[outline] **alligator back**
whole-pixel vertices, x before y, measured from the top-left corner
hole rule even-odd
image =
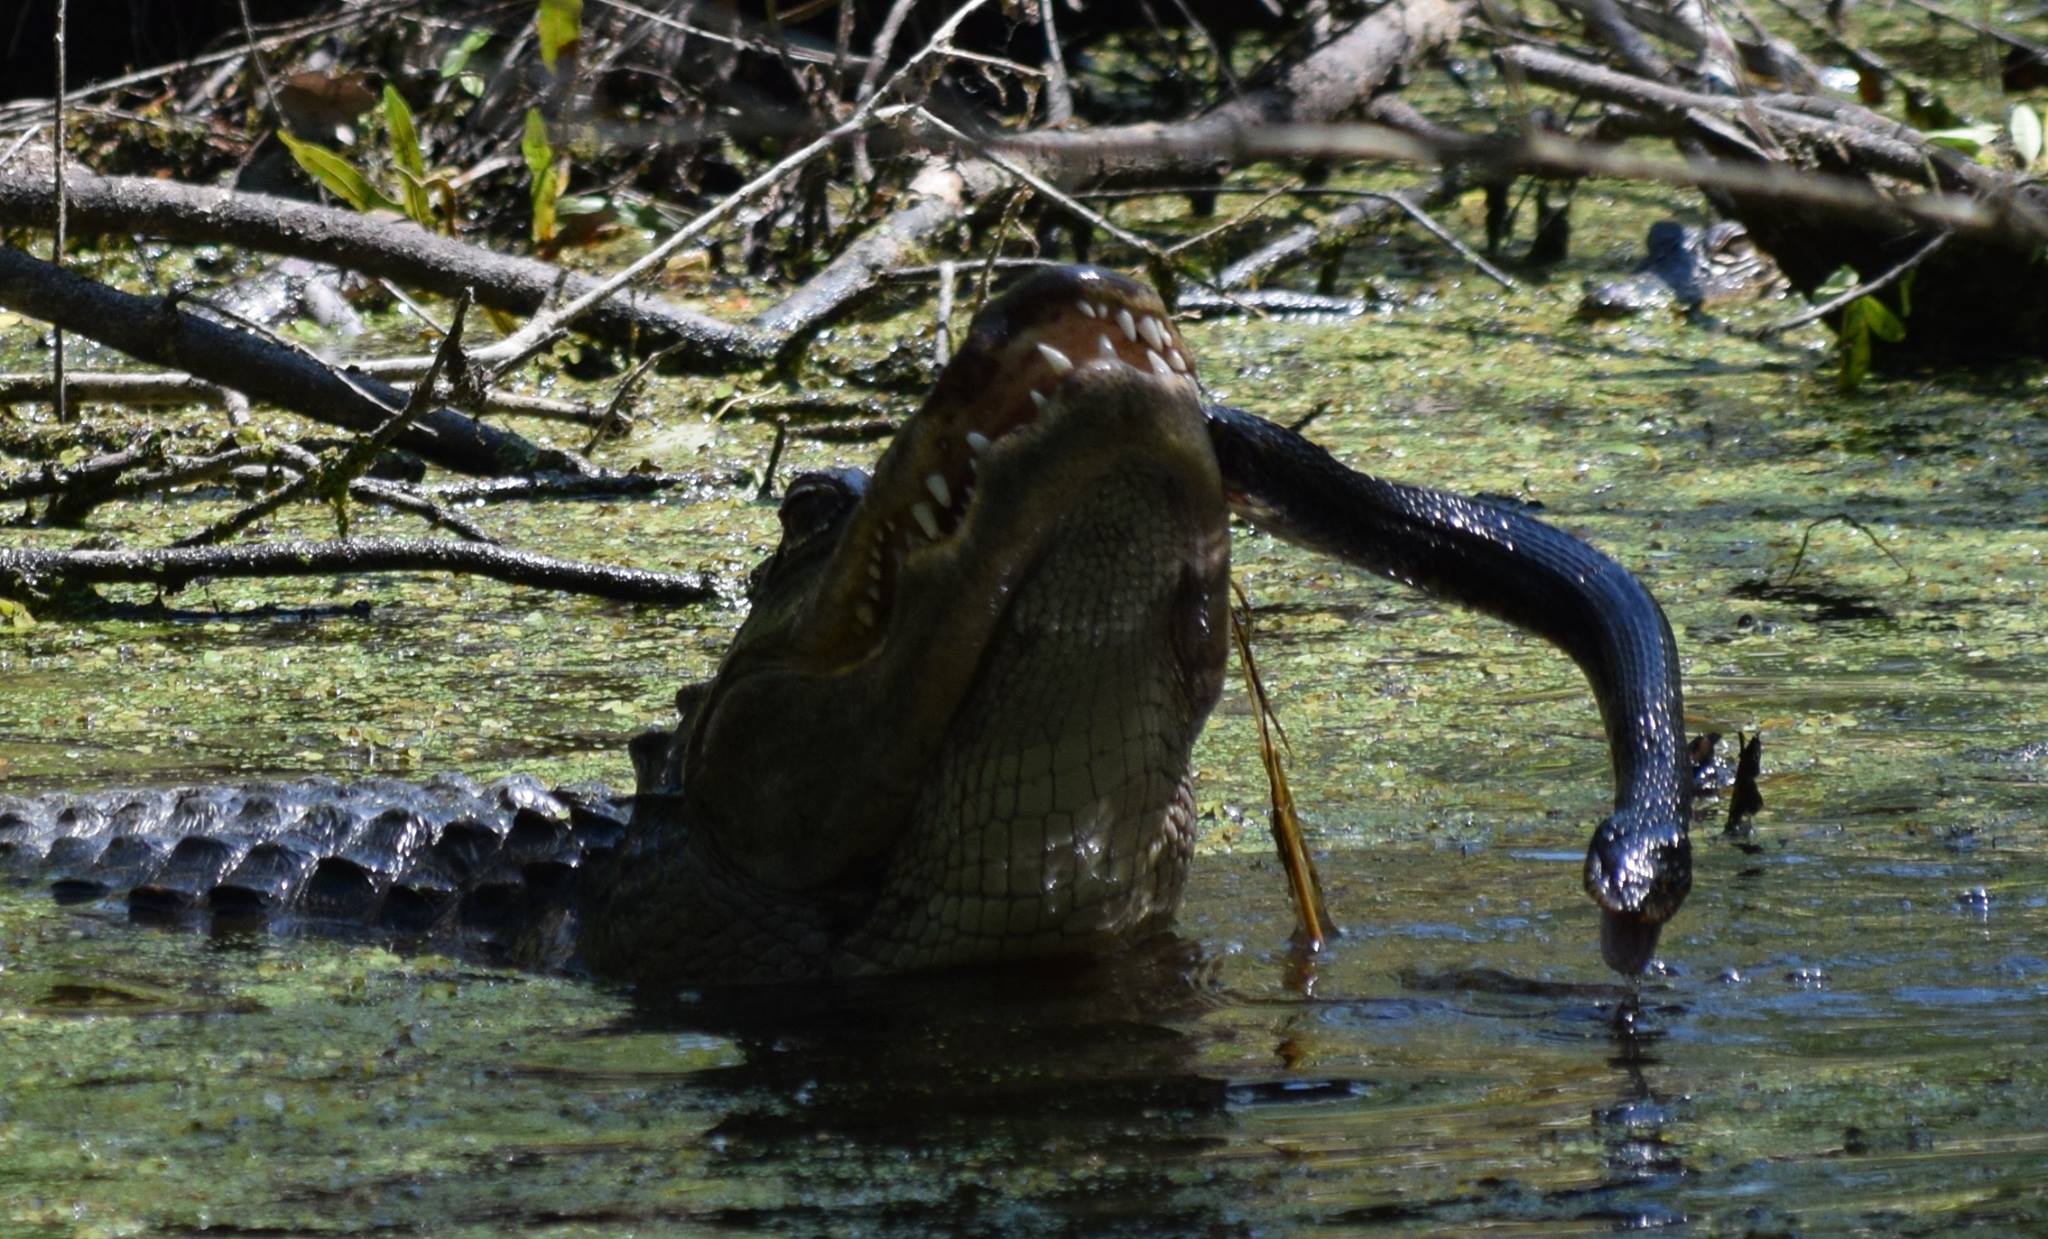
[[[0,872],[20,883],[46,883],[60,903],[112,902],[140,921],[240,929],[302,924],[381,930],[408,936],[454,935],[484,944],[508,943],[532,930],[538,917],[572,904],[583,873],[615,851],[626,830],[630,801],[592,784],[550,790],[528,775],[480,785],[460,776],[440,776],[421,785],[381,779],[347,783],[328,779],[0,798]]]

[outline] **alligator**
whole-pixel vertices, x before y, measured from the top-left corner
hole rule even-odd
[[[1116,950],[1166,930],[1181,899],[1195,836],[1189,753],[1225,678],[1231,513],[1300,544],[1511,622],[1560,646],[1586,673],[1606,725],[1616,808],[1592,833],[1583,882],[1600,911],[1602,957],[1625,976],[1641,972],[1689,889],[1688,780],[1675,643],[1659,607],[1630,573],[1580,540],[1506,507],[1357,474],[1296,433],[1241,410],[1204,402],[1186,345],[1153,291],[1093,267],[1034,273],[981,311],[925,401],[873,468],[805,473],[785,488],[779,545],[749,580],[750,610],[710,681],[679,691],[677,724],[634,737],[635,794],[443,780],[421,787],[314,782],[107,797],[0,798],[0,853],[73,899],[125,899],[132,915],[156,919],[343,921],[411,933],[482,927],[525,963],[564,965],[639,985],[750,983],[880,974]]]
[[[1697,228],[1672,220],[1660,220],[1650,225],[1645,240],[1645,258],[1626,278],[1586,282],[1577,314],[1581,319],[1604,320],[1635,316],[1657,309],[1674,309],[1690,317],[1717,306],[1756,299],[1786,288],[1784,277],[1770,257],[1757,248],[1744,225],[1728,220]]]

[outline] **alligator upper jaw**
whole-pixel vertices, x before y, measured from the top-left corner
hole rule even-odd
[[[1016,528],[1018,512],[1039,518],[1022,524],[1043,526],[1084,490],[1087,473],[1123,453],[1164,450],[1163,466],[1212,475],[1214,458],[1196,418],[1192,432],[1179,411],[1199,398],[1185,346],[1150,288],[1090,267],[1047,269],[983,310],[922,407],[887,450],[798,621],[777,642],[779,660],[820,675],[855,671],[881,650],[920,628],[921,611],[955,611],[968,579],[993,577],[992,588],[1031,555],[1032,530]],[[1111,429],[1091,427],[1111,404],[1125,411]],[[1030,448],[1042,440],[1057,441],[1049,452]]]
[[[1185,351],[1150,290],[1104,273],[1066,270],[1031,281],[984,310],[926,402],[878,464],[874,478],[804,600],[785,625],[736,637],[692,740],[683,786],[696,822],[736,821],[722,847],[733,861],[787,889],[805,889],[838,879],[888,848],[904,821],[1012,601],[1061,534],[1062,520],[1137,469],[1202,502],[1158,515],[1204,572],[1228,561],[1221,490]]]

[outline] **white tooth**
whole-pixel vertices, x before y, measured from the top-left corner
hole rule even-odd
[[[1073,370],[1073,363],[1066,355],[1048,344],[1040,343],[1037,348],[1043,359],[1057,375],[1063,375]]]
[[[937,541],[940,537],[940,529],[933,511],[930,506],[920,501],[912,505],[911,514],[929,540]]]
[[[878,558],[870,563],[868,570],[868,574],[871,580],[878,582],[882,579],[882,567]]]
[[[1050,401],[1043,393],[1034,390],[1029,393],[1034,406],[1042,413],[1049,409]]]
[[[1152,348],[1164,348],[1167,340],[1167,334],[1163,324],[1156,317],[1144,316],[1138,323],[1140,333]]]
[[[1187,364],[1179,352],[1173,349],[1165,349],[1164,353],[1167,363],[1175,373],[1187,374]]]
[[[1117,358],[1116,348],[1109,335],[1105,334],[1099,338],[1099,347],[1102,354],[1113,360]]]
[[[1116,320],[1126,339],[1132,342],[1136,342],[1138,338],[1136,327],[1133,317],[1128,309],[1119,308],[1116,313]]]
[[[951,507],[951,502],[950,490],[945,479],[937,472],[926,475],[925,483],[928,490],[941,507]]]
[[[1169,378],[1174,374],[1165,358],[1158,353],[1148,349],[1145,354],[1152,370],[1157,376]]]
[[[977,455],[985,450],[990,444],[988,437],[976,431],[970,431],[964,436],[970,451]],[[1035,397],[1037,392],[1032,393]]]
[[[866,602],[856,603],[854,610],[856,616],[863,625],[872,627],[875,622],[876,614],[874,608]]]
[[[1078,302],[1077,306],[1081,313],[1091,318],[1096,317],[1097,311],[1093,304],[1084,299]]]

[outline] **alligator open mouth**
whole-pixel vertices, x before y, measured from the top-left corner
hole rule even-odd
[[[836,588],[820,599],[824,613],[849,618],[839,655],[855,658],[874,648],[878,631],[887,625],[907,563],[958,537],[973,512],[983,473],[1001,468],[1006,454],[1046,425],[1073,393],[1085,391],[1105,372],[1123,370],[1193,399],[1197,391],[1189,353],[1154,292],[1136,282],[1096,269],[1059,268],[1033,279],[983,311],[923,407],[877,466],[875,481],[843,541]]]

